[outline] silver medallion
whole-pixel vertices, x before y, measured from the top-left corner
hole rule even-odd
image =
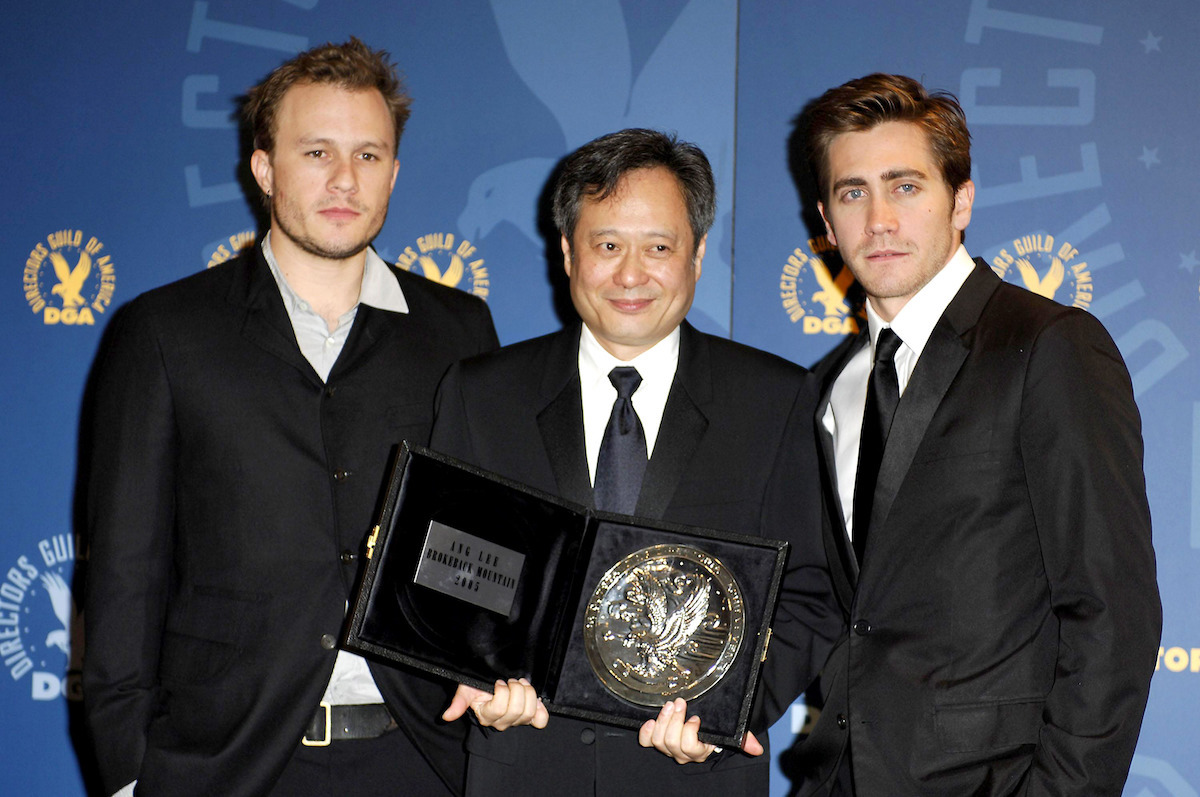
[[[741,591],[734,577],[719,559],[697,548],[681,545],[655,545],[632,553],[605,572],[586,606],[584,624],[585,646],[590,664],[602,683],[614,694],[636,704],[656,707],[677,696],[689,700],[705,693],[721,680],[735,659],[745,633],[745,613]]]

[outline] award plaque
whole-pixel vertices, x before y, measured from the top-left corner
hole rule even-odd
[[[496,679],[527,677],[550,712],[637,729],[667,701],[679,697],[703,720],[700,738],[713,744],[739,746],[745,735],[787,552],[784,542],[590,510],[431,451],[404,444],[397,455],[377,523],[367,543],[367,566],[353,604],[344,644],[348,649],[490,691]]]

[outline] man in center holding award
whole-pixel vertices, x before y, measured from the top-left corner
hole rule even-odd
[[[631,128],[593,140],[564,160],[552,202],[573,303],[582,323],[453,366],[441,386],[432,448],[477,466],[599,510],[782,540],[791,543],[769,650],[743,751],[716,748],[696,738],[703,718],[688,715],[684,700],[668,701],[639,731],[548,715],[525,680],[497,684],[493,694],[462,686],[444,718],[454,720],[471,709],[477,718],[468,738],[467,794],[651,795],[760,795],[768,791],[769,756],[762,753],[766,730],[815,676],[840,629],[819,534],[818,479],[812,425],[815,388],[807,371],[775,356],[695,330],[684,319],[691,306],[716,208],[714,181],[708,160],[698,148],[656,131]]]

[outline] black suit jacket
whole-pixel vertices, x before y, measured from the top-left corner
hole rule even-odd
[[[85,704],[106,789],[111,792],[137,778],[139,794],[249,795],[266,793],[298,744],[330,678],[347,601],[356,580],[359,547],[372,521],[391,450],[402,439],[425,442],[431,429],[436,385],[451,362],[497,345],[489,313],[481,301],[393,268],[410,308],[406,315],[360,305],[345,347],[324,384],[301,353],[276,285],[257,245],[249,255],[140,296],[117,314],[97,362],[88,507],[90,547],[86,594]],[[450,783],[461,780],[462,755],[433,728],[444,697],[416,676],[373,665],[373,675],[399,722]],[[397,772],[426,763],[397,761]]]
[[[817,672],[841,623],[832,599],[820,537],[816,461],[810,419],[816,390],[809,373],[777,357],[695,331],[685,323],[682,327],[678,367],[636,510],[642,516],[786,540],[792,545],[754,726],[765,745],[764,731]],[[580,326],[463,362],[450,370],[441,388],[432,445],[436,449],[581,504],[593,504],[585,452],[578,361]],[[763,794],[767,788],[768,756],[755,759],[730,751],[703,764],[681,766],[656,751],[639,748],[634,731],[554,716],[545,731],[521,727],[498,733],[475,727],[469,737],[468,793],[627,795]]]
[[[802,794],[828,794],[835,768],[849,763],[858,797],[909,795],[1119,795],[1133,754],[1156,657],[1161,619],[1142,462],[1140,419],[1126,368],[1110,337],[1092,316],[1004,283],[980,260],[937,324],[900,401],[883,458],[861,570],[848,542],[837,492],[832,442],[821,421],[833,382],[866,334],[841,346],[819,367],[825,388],[815,416],[823,450],[827,550],[848,630],[826,667],[827,704],[802,758],[809,772]]]

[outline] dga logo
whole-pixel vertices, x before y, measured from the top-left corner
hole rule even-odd
[[[227,240],[216,244],[206,263],[206,268],[211,268],[235,257],[255,244],[257,234],[252,230],[245,230],[229,236]]]
[[[1013,239],[1009,248],[1003,248],[992,260],[993,271],[1006,281],[1063,304],[1087,309],[1093,300],[1093,282],[1086,261],[1072,262],[1079,252],[1068,241],[1056,246],[1053,236],[1038,233]]]
[[[25,297],[33,312],[42,316],[44,324],[95,325],[95,313],[103,313],[112,301],[116,278],[111,256],[103,252],[104,244],[94,237],[85,238],[81,230],[62,230],[51,234],[31,250],[24,268],[23,281]]]
[[[419,272],[428,279],[450,287],[457,287],[486,300],[490,292],[490,282],[484,259],[480,258],[472,260],[476,253],[476,247],[465,239],[457,242],[453,233],[431,233],[417,239],[417,251],[410,246],[405,249],[398,259],[396,265],[406,270]]]
[[[779,287],[782,305],[791,322],[800,324],[804,334],[844,335],[857,333],[860,325],[846,296],[854,281],[852,273],[843,265],[833,274],[822,257],[832,254],[837,258],[837,251],[825,235],[808,241],[808,252],[798,246],[788,258],[781,272]]]
[[[65,697],[70,700],[81,700],[82,625],[70,585],[75,557],[74,538],[65,533],[38,542],[36,555],[19,557],[0,583],[0,658],[14,683],[29,683],[31,698],[36,701],[47,701]]]

